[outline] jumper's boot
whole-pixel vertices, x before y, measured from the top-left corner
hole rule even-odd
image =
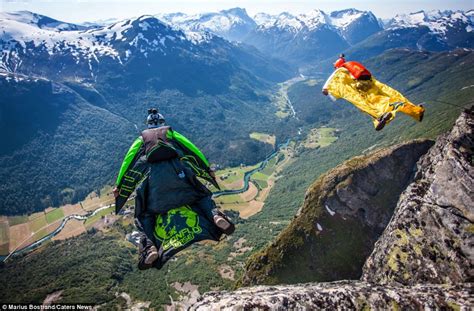
[[[227,216],[219,210],[214,208],[213,212],[214,214],[213,219],[215,224],[223,233],[227,235],[231,235],[235,230],[235,226]]]
[[[388,113],[384,113],[379,119],[377,119],[375,123],[376,123],[375,130],[378,131],[382,130],[388,121],[390,121],[393,117],[392,113],[390,112],[386,112]]]
[[[419,122],[422,122],[424,115],[425,110],[423,104],[422,104],[418,105],[418,106],[423,109],[420,113],[419,116]]]
[[[139,256],[138,269],[141,270],[145,270],[150,268],[153,267],[153,263],[158,259],[159,255],[157,250],[152,241],[150,240],[143,234],[140,239],[139,248]]]

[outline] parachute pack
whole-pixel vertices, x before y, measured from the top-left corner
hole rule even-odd
[[[354,61],[350,61],[342,64],[342,67],[346,68],[355,79],[360,80],[370,80],[372,76],[372,75],[369,70],[365,68],[365,66],[358,62]]]
[[[205,187],[195,177],[199,177],[213,184],[216,188],[220,189],[215,179],[211,174],[209,163],[201,151],[190,141],[184,136],[167,126],[145,130],[134,142],[124,158],[116,183],[119,195],[116,199],[116,213],[118,213],[131,195],[142,181],[149,176],[151,165],[156,165],[160,162],[167,162],[172,165],[175,171],[179,176],[182,171],[183,173],[182,177],[186,176],[191,183],[199,188]]]

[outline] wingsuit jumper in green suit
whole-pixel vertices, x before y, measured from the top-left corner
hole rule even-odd
[[[150,164],[147,159],[144,137],[146,137],[146,130],[132,144],[124,158],[116,182],[118,193],[116,200],[116,210],[117,214],[137,187],[137,195],[135,199],[135,216],[138,229],[159,248],[159,241],[154,237],[155,224],[157,215],[163,215],[173,209],[187,205],[206,218],[212,223],[212,219],[216,212],[216,206],[211,198],[212,194],[196,177],[200,177],[218,187],[217,183],[211,173],[208,161],[202,152],[186,137],[168,127],[160,127],[168,141],[167,147],[172,146],[177,153],[178,157]],[[221,234],[218,229],[212,228],[207,231],[210,235],[209,239],[218,240]]]

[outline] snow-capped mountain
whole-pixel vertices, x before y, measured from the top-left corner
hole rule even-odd
[[[4,15],[0,19],[0,70],[31,75],[76,79],[96,79],[98,75],[104,76],[111,72],[148,70],[159,66],[156,75],[169,75],[167,71],[178,73],[178,67],[183,70],[199,67],[204,71],[203,67],[218,67],[225,64],[226,69],[244,68],[258,76],[262,75],[271,80],[280,79],[289,68],[285,66],[278,68],[256,50],[252,51],[245,47],[231,43],[222,38],[207,32],[182,31],[165,24],[153,16],[144,16],[134,19],[128,19],[109,25],[90,29],[61,31],[53,27],[41,28],[35,24],[18,17],[11,19]]]
[[[374,15],[370,12],[361,11],[354,9],[332,12],[328,14],[320,10],[312,10],[304,14],[296,15],[285,12],[278,15],[272,15],[260,13],[254,17],[257,27],[245,38],[245,42],[252,44],[264,52],[276,57],[288,60],[294,63],[302,63],[322,59],[340,52],[355,43],[366,38],[382,29]]]
[[[158,18],[180,29],[196,31],[207,31],[232,41],[240,41],[253,44],[269,34],[277,34],[279,31],[291,33],[298,36],[301,31],[303,36],[308,37],[308,33],[324,28],[326,33],[337,32],[336,37],[342,37],[341,40],[349,44],[353,44],[356,40],[360,40],[381,29],[377,20],[371,12],[367,12],[350,9],[342,11],[333,12],[328,14],[323,11],[315,9],[303,14],[296,15],[286,12],[275,15],[264,13],[258,13],[253,18],[249,17],[246,11],[240,8],[235,8],[218,12],[192,15],[181,13],[162,14],[156,15]],[[263,47],[256,44],[259,49]]]
[[[208,33],[201,33],[185,32],[171,28],[152,16],[145,16],[135,19],[129,19],[105,26],[89,29],[84,29],[77,25],[61,23],[40,15],[27,12],[21,12],[12,14],[3,14],[0,18],[0,68],[11,72],[37,70],[43,66],[42,70],[54,72],[58,67],[57,75],[67,75],[67,70],[75,76],[86,76],[93,77],[98,70],[106,64],[126,65],[129,61],[150,57],[165,57],[179,54],[184,51],[191,56],[212,54],[212,50],[207,51],[202,45],[211,43],[227,45],[225,41]],[[55,62],[55,66],[51,66],[51,62]]]
[[[249,17],[245,9],[237,8],[226,10],[214,13],[208,13],[192,15],[187,15],[183,13],[160,14],[155,16],[170,24],[185,30],[194,31],[207,31],[215,34],[232,41],[239,41],[248,33],[256,27],[255,21]]]
[[[373,34],[383,29],[381,25],[373,13],[369,11],[361,11],[354,9],[348,9],[346,10],[330,12],[330,23],[339,30],[343,37],[352,45],[356,44]]]
[[[379,54],[387,49],[396,48],[406,48],[419,50],[438,51],[450,50],[458,48],[474,48],[474,26],[473,15],[472,10],[467,12],[457,11],[421,11],[409,14],[402,15],[398,15],[387,23],[385,29],[373,35],[366,40],[352,47],[347,53],[353,54],[356,58],[367,58]]]
[[[437,10],[433,11],[423,11],[407,14],[398,15],[390,21],[387,27],[388,29],[407,28],[424,26],[429,28],[432,33],[439,34],[446,34],[450,29],[465,26],[467,32],[471,32],[474,14],[472,9],[465,13],[461,11],[442,11]]]
[[[179,29],[188,30],[199,32],[206,31],[230,40],[240,41],[254,46],[267,55],[295,64],[318,60],[335,54],[363,40],[382,29],[381,25],[373,13],[354,9],[350,9],[328,13],[317,9],[309,11],[303,14],[296,15],[286,12],[275,15],[260,12],[251,18],[244,9],[236,8],[218,12],[193,15],[188,15],[183,13],[161,14],[156,16],[160,19]]]
[[[265,13],[257,13],[253,18],[255,22],[257,25],[258,26],[270,27],[275,22],[278,17],[277,15],[273,15]]]
[[[37,28],[49,30],[63,31],[76,30],[82,30],[87,28],[87,27],[69,23],[64,22],[53,19],[49,17],[37,14],[27,11],[20,11],[16,12],[0,12],[0,20],[7,20],[14,21],[20,23],[29,25]]]

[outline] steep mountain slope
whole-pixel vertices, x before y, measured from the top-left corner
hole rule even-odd
[[[469,308],[472,304],[472,272],[473,258],[471,248],[472,242],[472,214],[474,210],[471,189],[473,174],[472,168],[474,117],[474,106],[461,114],[450,133],[439,138],[434,146],[418,163],[418,168],[415,179],[402,194],[389,225],[377,243],[373,253],[367,261],[362,277],[363,281],[348,281],[290,286],[281,286],[245,288],[232,293],[224,292],[217,292],[206,294],[190,307],[191,309],[228,307],[234,309],[254,307],[265,308],[344,308],[366,309],[409,308],[415,307],[460,309]],[[293,222],[297,222],[309,211],[304,209],[314,198],[309,196],[301,215]]]
[[[414,165],[421,155],[429,149],[432,143],[424,141],[397,146],[365,156],[354,158],[342,164],[320,178],[306,192],[304,205],[292,222],[268,248],[250,258],[242,282],[244,286],[259,284],[273,284],[354,279],[361,277],[363,263],[372,250],[375,242],[388,224],[400,194],[409,182]]]
[[[89,102],[68,87],[45,79],[35,79],[17,75],[0,75],[0,129],[3,145],[0,155],[0,175],[6,181],[0,185],[1,200],[0,205],[2,214],[24,213],[39,208],[54,205],[68,203],[86,195],[93,190],[100,189],[111,174],[111,169],[119,164],[119,157],[114,155],[119,150],[127,150],[128,141],[133,140],[135,130],[132,124],[121,117]]]
[[[41,28],[37,24],[28,22],[33,14],[21,12],[22,18],[0,17],[0,71],[0,85],[2,94],[7,94],[0,99],[1,137],[7,143],[0,153],[2,179],[13,181],[1,185],[0,210],[2,214],[24,213],[43,209],[50,204],[57,205],[80,199],[87,193],[112,181],[121,157],[137,131],[134,124],[143,124],[146,110],[149,106],[158,106],[174,128],[195,141],[212,161],[224,165],[237,165],[241,163],[253,163],[270,152],[272,146],[250,139],[249,135],[253,130],[262,131],[278,127],[278,119],[273,115],[274,108],[267,95],[268,89],[276,82],[287,79],[293,72],[286,66],[269,60],[257,51],[232,44],[222,38],[209,34],[190,33],[172,29],[153,17],[146,16],[92,29],[60,31],[53,27]],[[60,156],[68,166],[44,164],[51,149],[51,143],[55,146],[55,155]],[[21,113],[40,110],[41,105],[45,105],[43,113],[34,114],[35,122],[29,122]],[[70,104],[71,97],[84,104],[68,112],[66,103]],[[111,148],[100,152],[94,148],[87,150],[89,145],[106,145]],[[80,117],[93,111],[102,111],[93,116],[102,121]],[[39,187],[30,187],[34,180],[31,176],[41,176]],[[76,151],[76,141],[83,141],[83,149]],[[31,151],[32,146],[36,149],[35,157],[26,157]],[[61,200],[64,190],[68,193],[67,199]],[[76,140],[58,139],[75,136]],[[231,154],[221,150],[236,149]]]

